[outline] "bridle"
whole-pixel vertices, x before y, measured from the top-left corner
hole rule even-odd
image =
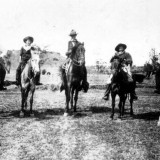
[[[78,67],[82,66],[85,62],[85,57],[84,56],[80,58],[78,59],[80,60],[76,60],[75,57],[72,59],[71,59],[73,64],[76,66],[80,66]],[[82,54],[82,49],[80,49],[80,53],[78,54],[82,55],[83,53]],[[77,47],[78,50],[78,48],[81,44]],[[85,53],[85,50],[84,51]],[[76,50],[76,52],[77,52],[77,51]]]

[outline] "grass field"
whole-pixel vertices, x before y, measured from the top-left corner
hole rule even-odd
[[[111,100],[107,102],[101,100],[105,90],[104,88],[99,89],[91,87],[88,93],[80,93],[78,103],[78,112],[72,116],[66,117],[63,116],[65,104],[65,99],[64,92],[55,91],[38,89],[35,93],[34,100],[34,109],[35,117],[30,117],[27,111],[24,118],[19,118],[20,102],[21,101],[20,92],[14,85],[8,87],[7,91],[0,92],[0,160],[17,160],[21,159],[30,160],[106,160],[124,160],[149,160],[160,159],[160,128],[156,125],[160,114],[159,103],[160,105],[160,95],[152,93],[154,90],[153,79],[149,80],[145,80],[143,84],[137,85],[139,86],[136,90],[139,100],[134,103],[134,115],[132,118],[129,114],[129,103],[126,104],[126,114],[122,121],[117,118],[118,112],[118,107],[116,107],[115,120],[110,120],[111,108]],[[88,75],[88,80],[92,86],[104,86],[108,75],[97,74]],[[52,72],[55,74],[41,76],[41,82],[45,84],[59,83],[59,79],[56,72]],[[15,72],[13,70],[10,75],[7,75],[6,80],[14,80]],[[118,104],[118,96],[116,102]]]

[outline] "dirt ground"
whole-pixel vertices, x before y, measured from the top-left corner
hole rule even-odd
[[[118,106],[116,109],[115,120],[110,120],[111,108],[111,100],[107,102],[101,100],[105,89],[91,89],[86,93],[80,93],[78,103],[78,112],[72,116],[66,117],[63,116],[65,104],[65,99],[64,92],[60,93],[59,91],[43,90],[40,89],[36,90],[34,98],[34,117],[30,117],[27,110],[24,118],[19,118],[20,102],[21,100],[20,95],[20,91],[13,86],[9,86],[7,91],[0,92],[0,159],[3,160],[81,160],[121,160],[125,159],[130,160],[145,160],[160,159],[160,127],[157,126],[157,122],[160,115],[160,111],[159,107],[160,101],[160,96],[153,93],[154,89],[153,87],[145,87],[137,88],[137,92],[139,99],[138,101],[134,102],[134,115],[132,118],[129,114],[129,103],[126,104],[126,113],[124,118],[121,122],[117,117],[118,113]],[[93,75],[89,75],[89,82],[92,84],[104,84],[106,78],[104,75],[95,77]],[[13,78],[12,72],[11,75],[7,75],[7,80]],[[46,76],[42,76],[42,83],[48,78]],[[143,86],[147,86],[148,82],[147,80]]]

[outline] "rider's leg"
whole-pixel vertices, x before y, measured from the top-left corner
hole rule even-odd
[[[131,93],[131,95],[133,99],[133,100],[137,100],[138,98],[135,91],[136,87],[136,81],[134,77],[135,76],[131,76],[133,77],[133,89]]]
[[[64,89],[65,79],[65,69],[63,68],[61,68],[61,72],[60,74],[61,80],[60,91],[61,93]]]
[[[111,88],[111,83],[109,84],[107,84],[106,91],[105,91],[103,99],[105,100],[109,100],[109,96]]]
[[[87,81],[87,70],[85,66],[83,67],[83,71],[82,75],[84,73],[82,85],[85,93],[86,92],[87,92],[89,88],[89,83]]]
[[[70,61],[70,60],[68,57],[63,65],[62,64],[60,71],[61,69],[60,74],[61,80],[60,91],[61,92],[65,89],[64,85],[65,86],[66,75],[65,70],[66,70],[66,66]]]
[[[16,71],[16,84],[19,85],[20,85],[20,79],[21,69],[21,65],[23,64],[19,63],[19,65]]]
[[[104,94],[103,100],[104,99],[105,100],[109,100],[109,96],[111,88],[111,83],[113,75],[112,73],[108,79],[105,93]]]

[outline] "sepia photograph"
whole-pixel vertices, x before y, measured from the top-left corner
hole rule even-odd
[[[160,160],[160,0],[38,0],[0,0],[0,160]]]

